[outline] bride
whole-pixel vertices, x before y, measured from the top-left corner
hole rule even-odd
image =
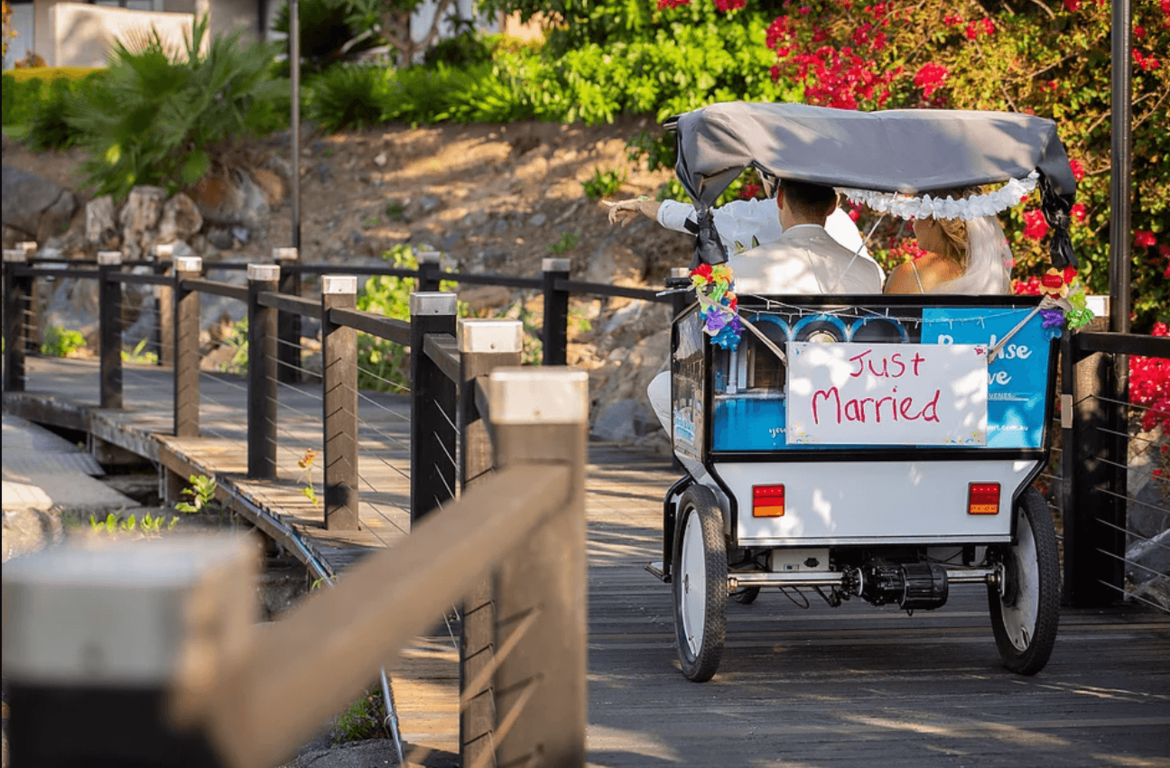
[[[968,219],[924,217],[914,218],[913,227],[919,246],[928,253],[918,259],[906,262],[892,272],[886,286],[885,293],[1010,294],[1010,267],[1012,255],[1002,228],[994,215],[973,217]],[[939,198],[948,196],[957,201],[979,193],[977,188],[959,191],[938,193]]]

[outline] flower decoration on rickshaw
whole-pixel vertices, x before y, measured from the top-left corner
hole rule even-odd
[[[692,270],[690,276],[701,306],[700,315],[704,320],[704,331],[711,336],[711,343],[726,349],[734,349],[738,347],[743,327],[743,323],[737,312],[738,300],[733,290],[733,271],[727,264],[713,265],[704,263]]]
[[[1040,309],[1045,337],[1049,339],[1061,337],[1064,326],[1074,330],[1088,324],[1094,317],[1093,312],[1088,308],[1084,284],[1079,278],[1075,268],[1069,266],[1062,271],[1051,267],[1040,280],[1040,292],[1044,299]]]

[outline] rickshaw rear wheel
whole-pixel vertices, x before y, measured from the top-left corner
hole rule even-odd
[[[1016,517],[1016,543],[1010,547],[998,548],[997,557],[1003,566],[1003,585],[989,585],[988,591],[993,632],[1004,666],[1020,675],[1034,675],[1047,664],[1054,646],[1059,620],[1060,582],[1058,547],[1052,520],[1042,495],[1034,487],[1029,487],[1019,496],[1014,513]]]
[[[685,677],[694,682],[705,682],[713,677],[720,664],[725,639],[728,572],[722,513],[712,492],[703,486],[693,486],[681,496],[679,507],[682,511],[678,521],[679,543],[673,566],[672,581],[676,638],[681,669]]]

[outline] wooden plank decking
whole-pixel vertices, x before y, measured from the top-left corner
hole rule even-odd
[[[660,556],[661,495],[674,478],[667,461],[615,446],[592,444],[588,471],[589,591],[589,752],[591,766],[657,766],[661,765],[826,768],[837,766],[1113,766],[1170,768],[1170,617],[1142,606],[1064,611],[1055,651],[1047,668],[1032,679],[1012,675],[998,664],[983,588],[956,585],[947,607],[913,616],[852,601],[835,610],[816,600],[803,610],[775,592],[765,593],[752,607],[730,603],[727,647],[719,675],[704,686],[687,682],[676,669],[670,589],[642,570],[645,563]],[[341,569],[363,548],[392,545],[408,531],[408,404],[402,397],[372,394],[361,402],[363,479],[361,517],[369,532],[330,537],[298,489],[296,461],[306,448],[320,449],[318,406],[311,386],[298,393],[281,386],[280,484],[234,482],[258,504],[272,504],[286,522],[308,539],[317,555]],[[166,461],[179,457],[223,475],[243,469],[243,392],[235,379],[204,376],[203,420],[212,439],[149,437],[170,427],[170,378],[164,370],[128,368],[125,412],[96,411],[92,420],[127,447],[154,439]],[[435,635],[421,639],[391,667],[404,736],[432,764],[448,764],[457,747],[457,664],[452,642],[438,616]],[[51,404],[62,420],[79,404],[96,402],[96,369],[86,362],[31,360],[27,395],[5,395],[5,406],[28,418],[45,417]]]

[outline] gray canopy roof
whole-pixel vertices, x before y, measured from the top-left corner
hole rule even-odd
[[[1054,121],[1020,113],[943,110],[899,110],[859,112],[796,104],[731,102],[711,105],[677,117],[678,175],[689,195],[701,204],[711,205],[745,167],[754,166],[779,177],[833,186],[912,194],[1026,178],[1035,169],[1048,178],[1058,196],[1075,192],[1075,182]]]
[[[1041,175],[1042,206],[1050,224],[1056,229],[1052,256],[1059,266],[1073,259],[1067,236],[1067,214],[1073,200],[1076,183],[1054,121],[1021,113],[945,110],[898,110],[862,112],[786,103],[729,102],[711,105],[670,119],[664,127],[677,131],[677,175],[702,215],[745,168],[752,166],[776,177],[840,187],[913,194],[1022,179],[1036,169]]]

